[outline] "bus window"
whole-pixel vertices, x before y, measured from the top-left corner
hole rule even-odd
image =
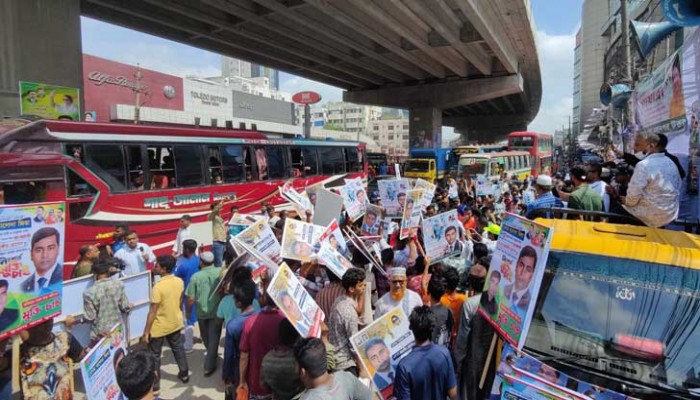
[[[221,146],[221,152],[223,168],[223,178],[225,183],[233,183],[245,181],[246,174],[245,173],[246,169],[245,160],[245,152],[243,147],[239,145],[227,145],[225,146]]]
[[[304,162],[304,176],[310,176],[318,174],[318,158],[316,148],[302,148],[302,155]]]
[[[44,182],[24,181],[22,182],[4,182],[0,187],[3,196],[3,200],[1,204],[23,204],[41,202],[46,201],[46,186]]]
[[[218,146],[209,146],[207,149],[207,154],[209,162],[209,172],[210,182],[213,184],[219,184],[223,183],[223,169],[221,159],[221,155]]]
[[[285,148],[281,146],[266,146],[267,157],[268,177],[270,179],[282,179],[286,178],[285,159]]]
[[[497,162],[492,160],[489,164],[489,171],[486,172],[491,174],[490,175],[490,176],[495,177],[499,177],[502,171],[500,166]]]
[[[290,148],[291,160],[292,164],[291,173],[292,177],[299,177],[305,175],[303,159],[302,152],[300,148]]]
[[[72,157],[79,162],[83,163],[83,158],[84,150],[82,145],[68,144],[70,145],[66,145],[66,154]]]
[[[148,163],[152,180],[149,186],[152,189],[163,189],[171,187],[175,187],[175,161],[173,157],[173,151],[172,146],[157,146],[153,145],[147,147]],[[130,175],[133,177],[139,176],[135,173]],[[132,183],[132,186],[137,186]]]
[[[319,157],[321,165],[321,173],[325,175],[330,175],[344,173],[345,169],[344,156],[341,148],[335,148],[332,147],[328,148],[319,148]]]
[[[124,160],[121,146],[109,144],[96,144],[92,145],[85,145],[85,155],[86,165],[109,186],[113,191],[118,192],[126,190],[126,178]]]
[[[67,179],[68,177],[67,197],[80,197],[91,196],[97,193],[95,188],[86,181],[80,176],[74,172],[72,170],[68,169]]]
[[[345,148],[346,162],[346,172],[358,172],[362,171],[361,164],[359,161],[357,148],[352,148],[348,147],[350,148]]]
[[[175,157],[175,170],[176,184],[178,187],[199,186],[203,184],[204,182],[202,175],[202,160],[201,147],[198,145],[176,145],[174,157]]]
[[[128,145],[123,147],[126,155],[126,159],[130,190],[143,190],[147,187],[145,184],[145,171],[144,164],[142,157],[142,149],[140,145]],[[152,185],[147,186],[152,188]]]
[[[254,149],[256,169],[256,175],[258,180],[268,180],[268,171],[267,158],[266,154],[265,147],[260,146],[256,146]]]

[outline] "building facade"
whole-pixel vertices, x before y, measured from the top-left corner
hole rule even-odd
[[[333,129],[342,130],[348,132],[368,132],[369,122],[378,120],[381,116],[382,107],[358,105],[353,103],[339,102],[330,102],[325,105],[326,113],[326,125]]]
[[[376,146],[373,150],[368,145],[368,151],[385,153],[391,160],[405,160],[409,154],[409,119],[383,119],[369,122],[368,136]]]
[[[221,61],[222,77],[234,80],[237,78],[266,78],[270,89],[274,91],[279,91],[279,71],[271,68],[230,57],[222,56]]]
[[[572,130],[577,133],[580,131],[581,111],[581,54],[582,50],[581,46],[582,40],[582,33],[580,28],[576,34],[576,38],[574,52],[574,66],[573,89],[573,101],[572,124]]]

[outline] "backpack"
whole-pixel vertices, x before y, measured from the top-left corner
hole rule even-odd
[[[20,375],[22,398],[28,400],[68,400],[73,398],[73,379],[72,362],[67,355],[69,348],[69,338],[67,332],[57,332],[52,342],[42,347],[30,347],[24,351],[20,366]]]

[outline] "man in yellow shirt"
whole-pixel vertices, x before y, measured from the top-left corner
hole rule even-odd
[[[184,282],[172,274],[175,264],[175,259],[169,255],[162,255],[157,258],[153,273],[162,277],[153,287],[151,297],[151,303],[146,323],[142,337],[142,341],[146,343],[156,359],[156,369],[158,373],[154,387],[154,392],[159,393],[160,375],[160,363],[163,344],[167,340],[178,366],[179,371],[178,377],[184,384],[189,381],[189,376],[186,354],[184,348],[184,337],[180,333],[184,326],[184,321],[181,307],[184,289]]]

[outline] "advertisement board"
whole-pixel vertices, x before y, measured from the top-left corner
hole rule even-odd
[[[20,105],[20,113],[28,115],[36,115],[46,119],[69,119],[74,121],[78,121],[82,119],[80,113],[80,90],[76,88],[65,87],[43,83],[27,82],[19,81]]]

